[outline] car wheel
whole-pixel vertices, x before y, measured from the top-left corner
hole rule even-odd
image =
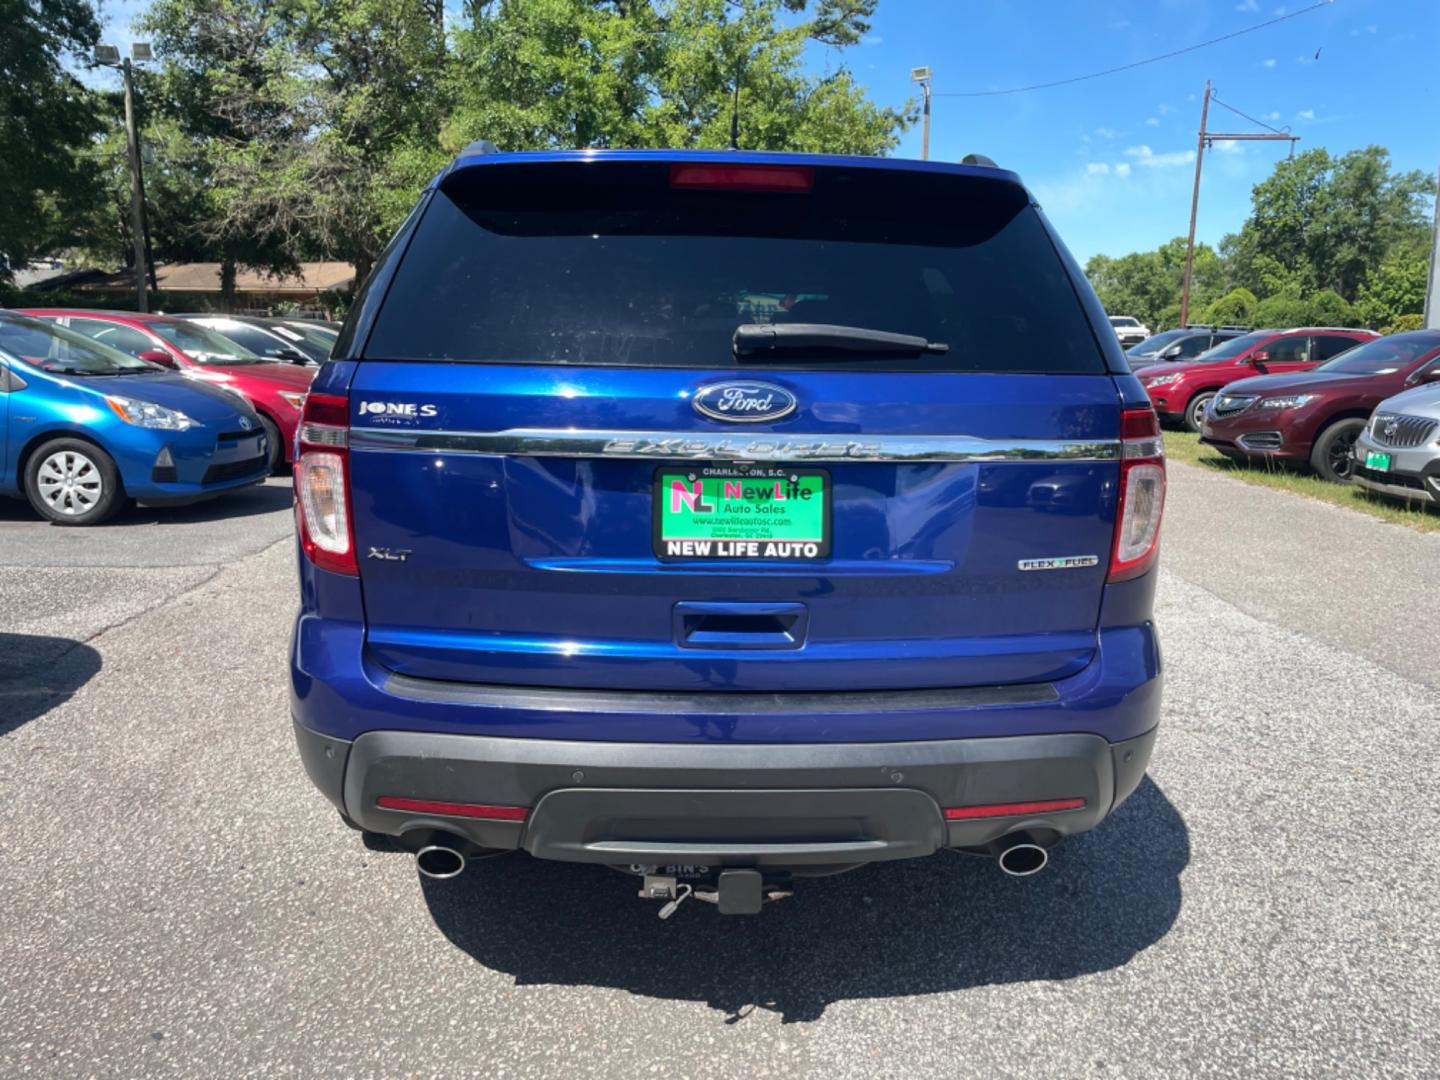
[[[271,475],[277,474],[285,466],[282,437],[278,425],[263,414],[259,418],[266,436],[269,459],[269,470]]]
[[[1190,431],[1197,434],[1202,430],[1205,411],[1216,395],[1216,392],[1203,392],[1198,394],[1190,400],[1185,413],[1185,427]]]
[[[45,443],[32,454],[27,464],[24,489],[31,504],[43,517],[56,524],[78,526],[98,524],[113,515],[124,502],[119,472],[110,456],[93,444],[82,440],[61,438]]]
[[[1352,418],[1333,423],[1323,431],[1313,446],[1310,462],[1313,469],[1318,475],[1329,481],[1342,484],[1352,482],[1355,466],[1353,451],[1358,436],[1365,427],[1366,421],[1360,418]]]

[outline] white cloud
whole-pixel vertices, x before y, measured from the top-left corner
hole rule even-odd
[[[883,37],[879,35],[865,35],[860,42],[862,46],[877,46],[883,43]]]
[[[1163,103],[1157,106],[1157,110],[1161,117],[1168,115],[1175,110],[1173,107]]]
[[[1274,58],[1266,58],[1262,63],[1265,68],[1272,69],[1276,67],[1278,61]]]
[[[1239,142],[1235,140],[1221,140],[1214,143],[1214,148],[1221,153],[1232,154],[1238,154],[1243,153],[1243,145]]]
[[[1277,121],[1281,119],[1281,113],[1277,110],[1262,115],[1264,119],[1271,121]]]
[[[1124,149],[1124,155],[1135,159],[1136,163],[1149,168],[1165,168],[1179,166],[1193,162],[1195,154],[1194,150],[1179,151],[1155,154],[1150,146],[1142,144]]]
[[[1160,120],[1155,117],[1148,117],[1145,122],[1146,126],[1159,128],[1160,124]]]
[[[1367,34],[1373,35],[1378,33],[1379,26],[1374,24],[1370,24],[1365,27]]]
[[[1302,110],[1297,113],[1298,118],[1304,120],[1311,121],[1315,119],[1315,113],[1313,109],[1305,109],[1307,110]]]
[[[1107,163],[1101,162],[1092,162],[1087,164],[1086,169],[1087,175],[1103,175],[1110,173],[1110,167]]]
[[[1115,129],[1107,127],[1101,127],[1094,130],[1095,135],[1102,138],[1112,140],[1119,137],[1121,133]]]
[[[1131,165],[1127,162],[1115,163],[1114,170],[1114,175],[1124,178],[1130,176],[1131,172]]]
[[[1314,63],[1316,58],[1312,55],[1302,55],[1296,57],[1295,60],[1296,64],[1306,65]]]
[[[1131,24],[1129,20],[1123,18],[1111,24],[1112,28],[1113,29],[1118,31],[1128,29]]]
[[[1259,12],[1260,8],[1257,0],[1242,0],[1242,2],[1235,5],[1235,10],[1244,13],[1254,13]]]

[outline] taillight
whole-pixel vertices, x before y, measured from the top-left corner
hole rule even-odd
[[[1166,483],[1163,442],[1156,414],[1152,408],[1126,409],[1122,414],[1121,433],[1122,454],[1117,515],[1108,582],[1120,582],[1139,577],[1151,569],[1157,559]]]
[[[348,401],[345,397],[311,393],[305,399],[297,436],[298,448],[294,469],[298,526],[302,549],[308,559],[320,568],[343,574],[358,575],[358,563],[356,559],[348,475]]]
[[[807,166],[773,166],[769,165],[679,163],[671,165],[670,180],[671,188],[690,189],[725,189],[780,193],[804,193],[813,190],[814,170]]]

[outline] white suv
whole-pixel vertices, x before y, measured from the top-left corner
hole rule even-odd
[[[1121,345],[1127,348],[1144,340],[1151,336],[1150,330],[1137,319],[1131,316],[1109,316],[1109,322],[1116,333]]]

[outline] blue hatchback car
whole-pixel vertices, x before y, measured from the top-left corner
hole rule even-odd
[[[263,481],[269,473],[263,426],[243,399],[120,352],[42,320],[0,311],[0,494],[27,498],[38,514],[59,525],[94,525],[106,520],[132,498],[154,504],[188,502]]]
[[[692,895],[747,914],[800,878],[952,848],[993,855],[1013,875],[1039,871],[1056,841],[1095,826],[1141,782],[1157,731],[1162,676],[1151,605],[1166,473],[1156,418],[1090,287],[1017,177],[994,166],[733,152],[498,153],[478,143],[436,178],[374,269],[304,407],[298,468],[301,609],[292,641],[292,713],[306,771],[351,825],[398,839],[431,878],[458,875],[470,858],[520,849],[540,858],[615,866],[646,878],[642,894],[675,902]]]

